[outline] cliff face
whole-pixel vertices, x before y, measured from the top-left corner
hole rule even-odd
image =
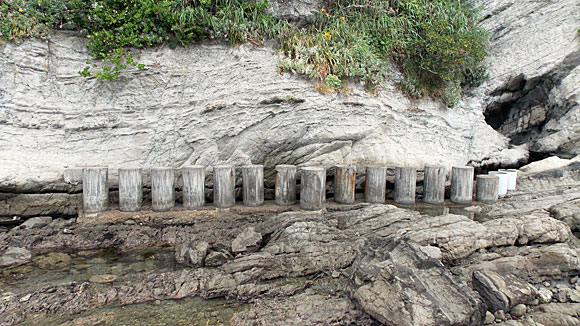
[[[374,163],[423,165],[427,164],[512,164],[527,157],[526,146],[509,150],[509,139],[495,130],[492,126],[509,136],[531,134],[519,143],[528,143],[532,150],[578,154],[579,124],[579,48],[576,30],[580,24],[580,4],[572,0],[554,2],[506,1],[482,1],[484,23],[492,32],[491,56],[489,60],[490,78],[485,84],[466,95],[458,107],[449,110],[434,100],[409,101],[390,83],[376,96],[371,96],[355,84],[351,95],[322,95],[315,90],[312,82],[290,74],[280,75],[276,68],[277,56],[273,47],[254,48],[248,45],[232,48],[218,43],[202,43],[187,49],[153,49],[139,52],[146,69],[128,71],[119,81],[103,82],[77,75],[89,57],[83,40],[73,35],[57,33],[49,41],[27,41],[21,44],[6,44],[0,50],[0,187],[6,191],[47,192],[64,189],[62,176],[64,168],[91,165],[107,165],[113,169],[130,163],[148,167],[156,165],[182,166],[186,164],[263,163],[268,169],[280,163],[328,166],[341,163],[364,165]],[[287,17],[305,21],[317,9],[316,3],[277,1],[271,9]],[[505,126],[518,125],[531,120],[524,114],[536,106],[526,104],[527,99],[546,87],[553,80],[543,99],[539,122],[524,130]]]
[[[580,18],[580,3],[576,1],[512,1],[506,0],[484,1],[477,0],[476,4],[482,7],[483,24],[491,33],[491,41],[489,63],[489,80],[480,88],[478,95],[483,101],[487,121],[496,129],[506,136],[510,137],[513,145],[525,144],[531,152],[543,154],[556,154],[568,158],[580,154],[580,42],[579,38]]]
[[[0,173],[0,183],[5,187],[26,188],[35,183],[47,184],[60,179],[64,168],[98,164],[113,168],[128,164],[181,166],[185,164],[211,165],[225,162],[237,164],[264,163],[268,168],[281,163],[323,165],[346,163],[364,164],[377,163],[422,165],[426,163],[457,164],[480,160],[505,147],[506,140],[485,123],[482,111],[467,107],[448,109],[433,101],[410,102],[392,86],[375,98],[357,87],[351,95],[321,95],[311,82],[290,74],[280,75],[276,69],[277,55],[271,47],[257,49],[247,45],[236,48],[218,44],[201,44],[188,49],[164,49],[142,52],[140,61],[148,67],[141,71],[131,71],[118,81],[106,82],[80,77],[77,72],[88,58],[83,42],[74,36],[57,33],[49,42],[30,41],[20,45],[6,45],[2,51],[2,127],[0,164],[5,167]]]

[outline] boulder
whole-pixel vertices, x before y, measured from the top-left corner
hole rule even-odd
[[[209,248],[209,244],[203,240],[199,242],[190,242],[184,243],[177,245],[175,249],[175,253],[176,259],[178,263],[185,264],[195,268],[204,266],[204,261],[207,255]]]
[[[573,230],[580,230],[580,200],[567,202],[554,205],[549,208],[550,214],[554,218],[564,222]]]
[[[522,304],[518,304],[511,308],[510,313],[513,316],[518,318],[523,316],[526,314],[527,310],[527,309],[526,305]]]
[[[478,294],[470,288],[459,278],[451,274],[439,261],[429,257],[422,251],[419,246],[409,241],[391,238],[387,239],[371,238],[362,248],[359,255],[353,264],[353,297],[366,313],[382,323],[389,325],[469,325],[480,324],[485,316],[485,308]]]
[[[337,297],[332,297],[316,294],[308,292],[288,298],[284,298],[272,300],[258,300],[249,310],[235,314],[230,322],[232,326],[251,326],[270,325],[275,326],[298,325],[312,326],[317,325],[352,325],[369,326],[377,324],[368,315],[357,309],[353,303],[348,299]]]
[[[499,310],[508,311],[513,307],[519,304],[524,304],[534,299],[537,295],[537,290],[531,285],[510,274],[502,275],[492,271],[477,271],[473,273],[473,286],[481,295],[487,304],[490,311],[495,312]]]
[[[232,252],[235,254],[248,252],[252,252],[256,251],[261,243],[262,239],[262,235],[255,231],[254,227],[248,227],[237,236],[232,242]]]
[[[52,222],[52,217],[48,216],[42,216],[40,217],[36,217],[28,219],[23,223],[20,226],[20,228],[32,229],[36,228],[40,228],[45,226]]]
[[[488,311],[486,311],[486,313],[484,321],[484,325],[489,325],[493,324],[495,320],[495,315]]]
[[[9,266],[25,264],[31,260],[31,252],[24,248],[12,247],[8,247],[2,254],[0,257],[0,267],[5,267]]]
[[[229,252],[221,251],[210,251],[205,258],[205,266],[211,267],[215,267],[220,266],[224,264],[233,257],[231,255]]]
[[[549,304],[542,304],[528,314],[536,323],[540,323],[545,326],[554,325],[576,326],[580,326],[580,319],[578,319],[578,311],[580,311],[580,303],[553,303]]]
[[[57,252],[52,252],[45,255],[35,258],[35,262],[38,267],[42,269],[58,267],[64,267],[69,266],[72,262],[71,256],[65,253]]]

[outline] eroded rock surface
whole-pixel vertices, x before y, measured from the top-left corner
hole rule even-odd
[[[280,211],[266,205],[260,208],[235,208],[221,212],[209,210],[130,214],[110,212],[102,214],[100,222],[84,216],[76,221],[56,219],[41,228],[16,228],[0,235],[0,250],[17,246],[33,252],[32,263],[7,269],[7,275],[27,275],[39,263],[48,269],[71,263],[62,253],[35,253],[37,249],[59,251],[75,249],[118,248],[130,249],[156,245],[167,245],[175,248],[177,258],[193,267],[182,266],[175,270],[130,274],[112,274],[105,270],[86,280],[64,284],[40,283],[19,287],[9,283],[1,285],[0,319],[4,325],[11,325],[26,318],[30,313],[69,314],[111,305],[129,305],[144,302],[198,296],[205,299],[218,298],[253,303],[252,309],[237,314],[233,321],[239,325],[276,324],[289,317],[279,307],[288,306],[299,311],[316,310],[310,316],[300,313],[288,320],[297,323],[344,325],[358,324],[415,325],[479,325],[493,314],[495,321],[510,325],[534,325],[532,321],[546,325],[563,322],[573,325],[579,319],[571,313],[580,298],[580,241],[573,235],[567,224],[550,216],[550,208],[565,204],[569,197],[580,195],[580,176],[572,166],[528,175],[519,179],[520,189],[493,205],[480,206],[482,213],[473,220],[463,215],[448,214],[431,216],[389,205],[338,205],[328,201],[326,212]],[[262,239],[254,251],[231,252],[242,239]],[[511,314],[511,310],[525,311],[520,305],[526,305],[525,313],[520,317]]]

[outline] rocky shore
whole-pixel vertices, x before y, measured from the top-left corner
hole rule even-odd
[[[414,210],[387,205],[358,204],[345,206],[328,203],[325,212],[304,213],[295,207],[282,208],[271,205],[255,208],[238,207],[225,211],[206,209],[194,212],[138,213],[107,212],[96,218],[81,216],[75,219],[34,218],[13,229],[0,233],[0,262],[3,278],[0,282],[0,325],[13,325],[33,319],[39,321],[58,315],[72,315],[104,307],[127,306],[148,302],[196,297],[207,299],[222,298],[232,303],[249,305],[233,314],[231,320],[214,319],[216,324],[253,325],[475,325],[488,324],[518,326],[547,325],[580,325],[580,242],[577,237],[580,215],[580,162],[571,163],[553,170],[543,168],[527,173],[520,171],[518,189],[494,205],[475,205],[465,209],[472,216],[448,214],[435,216],[423,215]],[[41,282],[23,285],[32,269],[68,266],[91,250],[112,248],[127,251],[162,246],[177,263],[171,268],[155,268],[139,272],[97,273],[86,280],[55,283]],[[114,324],[114,316],[108,315],[103,324]]]

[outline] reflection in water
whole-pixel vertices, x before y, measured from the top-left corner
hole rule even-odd
[[[1,270],[0,289],[22,296],[32,293],[39,289],[74,282],[110,283],[114,284],[138,278],[151,273],[157,274],[187,268],[176,263],[173,247],[153,247],[144,249],[128,251],[113,249],[66,252],[34,252],[31,263]],[[42,326],[47,325],[178,325],[229,325],[229,321],[234,313],[249,308],[247,304],[231,303],[224,300],[204,300],[200,298],[189,298],[181,300],[159,300],[152,302],[122,306],[110,306],[93,309],[79,314],[67,315],[57,315],[29,314],[26,321],[20,325]]]
[[[439,216],[448,214],[463,215],[472,220],[478,220],[478,215],[469,207],[457,205],[447,202],[442,206],[436,206],[422,203],[418,203],[412,206],[407,206],[395,205],[404,209],[408,209],[419,212],[421,215],[432,216]]]
[[[18,294],[29,293],[40,287],[49,287],[65,283],[90,281],[100,283],[106,283],[111,281],[128,279],[137,274],[160,273],[176,270],[181,267],[176,263],[173,248],[165,247],[154,247],[141,250],[127,251],[116,249],[111,249],[67,252],[34,252],[31,263],[2,270],[2,277],[0,281],[0,289]]]
[[[248,309],[249,304],[232,303],[221,299],[207,300],[196,297],[179,300],[165,300],[124,306],[106,307],[92,310],[78,314],[65,316],[58,315],[38,316],[30,316],[21,326],[38,326],[61,325],[66,326],[89,325],[124,325],[128,326],[157,325],[230,325],[229,321],[235,313]]]

